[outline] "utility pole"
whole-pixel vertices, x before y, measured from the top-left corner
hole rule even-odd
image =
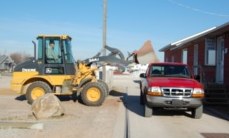
[[[103,0],[103,47],[102,45],[103,51],[103,56],[106,56],[106,48],[105,50],[106,43],[106,39],[107,25],[107,0]],[[102,71],[103,69],[103,76],[102,77],[103,81],[107,82],[106,81],[106,68],[104,65]]]

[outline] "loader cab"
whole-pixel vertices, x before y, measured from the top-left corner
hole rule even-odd
[[[67,35],[62,35],[58,36],[52,35],[54,36],[43,35],[41,35],[37,37],[38,42],[37,43],[37,48],[35,48],[35,57],[36,61],[39,66],[39,70],[40,74],[55,75],[62,75],[64,74],[69,75],[73,75],[75,72],[74,63],[74,59],[72,54],[71,45],[71,37]]]

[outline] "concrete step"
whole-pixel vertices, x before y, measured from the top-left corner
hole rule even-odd
[[[217,105],[229,105],[229,98],[204,98],[203,102],[204,104]]]

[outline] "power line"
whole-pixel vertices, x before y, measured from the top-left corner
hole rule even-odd
[[[211,15],[212,16],[225,17],[229,17],[229,15],[227,14],[223,14],[212,12],[208,12],[210,11],[203,10],[196,8],[186,5],[185,5],[174,0],[168,0],[169,2],[174,4],[180,7],[182,7],[190,10],[204,14]]]

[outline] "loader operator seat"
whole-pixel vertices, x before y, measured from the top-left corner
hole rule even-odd
[[[50,40],[48,41],[50,42],[46,41],[46,63],[61,63],[60,53],[60,49],[57,42],[56,41],[56,44],[54,40]]]

